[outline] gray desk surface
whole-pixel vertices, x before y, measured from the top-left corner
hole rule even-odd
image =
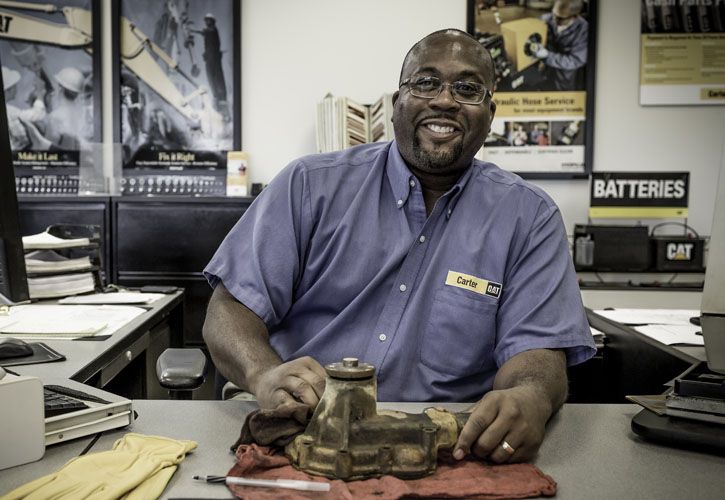
[[[696,452],[671,448],[643,441],[630,430],[630,420],[640,409],[634,405],[566,405],[549,423],[546,437],[535,464],[557,481],[559,489],[556,499],[661,498],[721,498],[725,487],[725,458]],[[128,431],[196,440],[200,445],[180,466],[164,493],[163,498],[178,497],[230,498],[225,487],[194,482],[191,477],[196,474],[225,474],[234,462],[228,448],[237,437],[244,415],[254,407],[253,403],[233,401],[134,401],[139,417],[130,428],[107,433],[93,447],[92,451],[108,450],[114,441]],[[75,451],[65,449],[76,444],[70,443],[58,448],[51,448],[46,458],[40,462],[0,472],[0,492],[6,491],[38,475],[49,472]],[[420,411],[431,404],[384,405],[412,412]],[[452,410],[464,410],[468,405],[446,404]]]
[[[94,364],[115,351],[122,352],[123,348],[132,341],[131,336],[144,334],[145,329],[150,327],[172,308],[181,303],[183,292],[179,291],[162,297],[148,306],[144,306],[148,311],[136,317],[104,341],[74,341],[68,340],[40,341],[67,357],[66,361],[8,367],[13,371],[23,375],[32,375],[42,378],[66,378],[85,382],[84,372],[94,371]]]

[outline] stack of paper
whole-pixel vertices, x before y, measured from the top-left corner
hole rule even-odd
[[[28,277],[28,282],[29,294],[31,299],[38,299],[62,297],[83,293],[90,292],[95,289],[95,281],[92,273],[88,272],[87,273],[65,274],[53,276],[35,277]]]
[[[36,234],[22,237],[23,246],[25,250],[48,249],[55,249],[79,247],[90,245],[90,240],[87,238],[80,238],[66,239],[57,237],[46,232]]]
[[[26,269],[28,273],[54,273],[76,271],[88,270],[92,269],[92,264],[89,256],[85,256],[74,258],[68,258],[52,250],[36,250],[25,255]]]
[[[25,256],[29,294],[31,299],[44,299],[61,297],[94,291],[100,284],[100,277],[93,274],[99,272],[88,253],[98,256],[98,245],[87,237],[71,238],[62,238],[50,233],[54,228],[58,229],[59,225],[51,227],[44,232],[28,236],[22,238],[24,248],[26,252]]]

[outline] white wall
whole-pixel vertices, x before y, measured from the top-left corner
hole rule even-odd
[[[402,59],[411,45],[429,32],[446,27],[466,28],[466,0],[242,0],[242,147],[250,156],[250,175],[253,182],[267,182],[292,159],[315,151],[315,105],[327,92],[348,96],[360,102],[372,102],[384,92],[395,89]],[[599,5],[594,152],[594,170],[687,170],[691,171],[690,222],[700,233],[709,234],[714,204],[715,183],[725,132],[725,110],[722,106],[640,107],[638,103],[640,2],[635,0],[600,0]],[[571,231],[574,223],[587,220],[588,181],[555,180],[535,182],[549,192],[562,209],[567,229]],[[110,21],[106,15],[106,32],[110,32]]]

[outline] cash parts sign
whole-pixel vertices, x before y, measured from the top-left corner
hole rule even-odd
[[[589,217],[594,218],[683,218],[688,216],[689,172],[596,172],[591,175]]]

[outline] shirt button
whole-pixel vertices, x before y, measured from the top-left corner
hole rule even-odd
[[[422,234],[419,238],[419,242],[422,243],[424,243],[426,239],[427,238],[423,235]]]
[[[399,287],[399,289],[401,292],[405,292],[407,289],[406,285],[405,284],[401,284]]]
[[[386,341],[387,337],[385,334],[380,334],[378,338],[382,342]]]
[[[452,209],[449,208],[447,212],[447,213],[449,217],[452,213]]]
[[[409,183],[411,187],[415,187],[415,181],[413,180],[409,180],[411,181]]]
[[[404,200],[400,199],[398,200],[397,201],[397,206],[399,207],[403,205],[403,201]]]

